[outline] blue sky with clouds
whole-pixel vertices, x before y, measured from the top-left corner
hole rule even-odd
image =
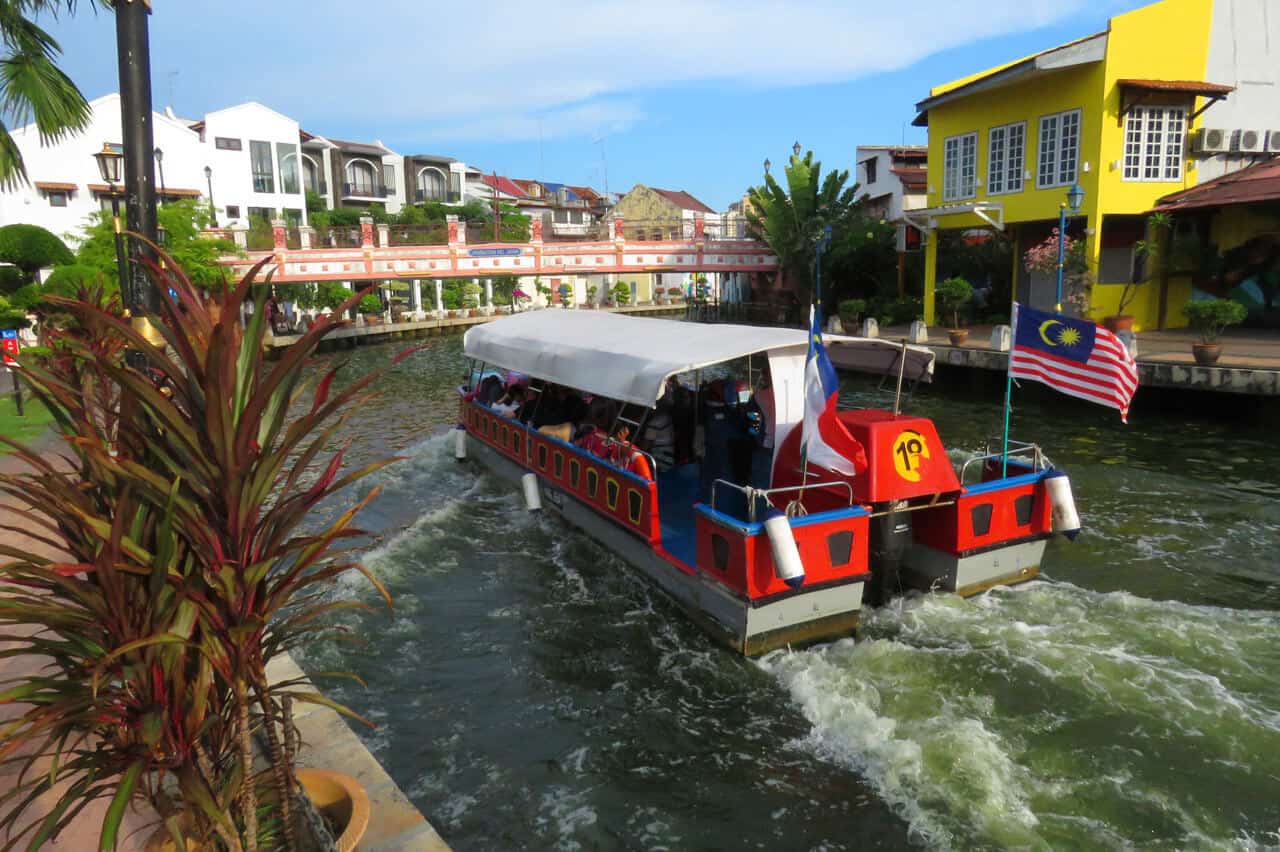
[[[1144,5],[1143,0],[915,0],[905,3],[841,0],[546,0],[493,0],[477,4],[390,0],[356,4],[347,0],[157,0],[151,22],[154,101],[189,117],[251,99],[297,118],[308,131],[348,139],[379,139],[400,153],[445,153],[499,174],[597,186],[619,192],[639,183],[689,191],[719,210],[760,179],[763,158],[782,162],[797,139],[829,167],[852,168],[856,144],[924,143],[924,129],[910,127],[915,105],[931,86],[1105,28],[1107,16]],[[113,18],[82,3],[79,16],[49,24],[65,51],[64,67],[89,98],[117,90]]]

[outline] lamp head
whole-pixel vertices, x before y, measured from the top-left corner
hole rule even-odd
[[[162,162],[163,158],[163,152],[161,148],[157,146],[154,150],[154,155],[157,162]]]
[[[204,174],[208,180],[211,178],[212,170],[210,166],[206,165],[204,168]]]
[[[797,140],[793,145],[793,153],[796,157],[800,157],[801,147],[800,143]]]
[[[109,143],[104,143],[102,150],[94,154],[102,179],[111,185],[121,182],[121,176],[123,153]]]
[[[763,163],[765,174],[768,175],[771,167],[771,163],[770,159],[766,157]]]
[[[1067,203],[1069,211],[1073,213],[1079,212],[1082,203],[1086,192],[1080,187],[1078,183],[1074,183],[1067,193]]]

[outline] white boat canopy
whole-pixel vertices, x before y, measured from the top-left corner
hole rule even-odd
[[[516,314],[468,329],[464,338],[464,355],[482,362],[613,399],[653,407],[660,398],[668,377],[762,352],[804,356],[809,340],[805,330],[720,324],[704,324],[635,317],[601,311],[541,309]],[[896,375],[903,352],[907,355],[903,378],[911,381],[932,376],[934,355],[930,350],[879,339],[823,335],[832,362],[840,367]]]

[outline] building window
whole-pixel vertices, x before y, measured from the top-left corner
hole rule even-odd
[[[240,209],[239,205],[226,205],[225,212],[226,217],[233,219],[238,219],[240,216]]]
[[[251,223],[260,220],[269,223],[276,218],[276,212],[274,208],[256,207],[251,206],[247,208],[247,213]]]
[[[1129,181],[1181,181],[1185,142],[1186,108],[1179,106],[1133,107],[1126,118],[1125,141],[1123,164],[1123,179]]]
[[[989,135],[988,194],[998,194],[1020,192],[1023,188],[1023,178],[1025,143],[1025,121],[991,128]]]
[[[48,191],[48,197],[49,203],[51,207],[66,207],[68,203],[68,194],[64,191]]]
[[[300,192],[300,183],[298,169],[298,153],[296,144],[277,142],[276,144],[281,188],[282,192],[289,194],[296,194]]]
[[[443,173],[435,169],[428,167],[421,170],[418,175],[418,186],[421,200],[444,200],[446,196],[445,181]]]
[[[396,178],[394,164],[383,164],[382,168],[383,176],[383,185],[388,192],[394,192],[396,187]]]
[[[351,194],[363,196],[375,196],[375,188],[376,182],[375,173],[371,164],[364,160],[354,160],[347,164],[347,173]]]
[[[962,135],[949,137],[944,140],[943,187],[943,200],[948,201],[973,197],[976,193],[976,131]]]
[[[219,150],[225,150],[238,151],[242,150],[242,140],[238,138],[215,137],[215,148]]]
[[[261,193],[271,193],[275,191],[274,182],[271,143],[251,140],[250,144],[253,191]]]
[[[301,209],[289,208],[283,208],[282,214],[288,228],[296,228],[302,225],[303,214]]]
[[[866,184],[873,184],[877,182],[877,162],[876,158],[872,157],[863,162],[865,177]]]
[[[1077,109],[1045,116],[1040,119],[1037,187],[1042,188],[1069,185],[1076,182],[1078,159],[1081,112]]]
[[[553,221],[557,224],[565,224],[569,222],[569,211],[562,209],[555,209],[553,212]]]

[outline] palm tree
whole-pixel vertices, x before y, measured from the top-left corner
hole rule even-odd
[[[63,11],[74,15],[78,0],[0,0],[0,37],[8,53],[0,60],[0,188],[10,189],[28,181],[21,154],[9,131],[10,126],[21,126],[34,120],[42,146],[50,144],[86,127],[90,118],[90,110],[84,97],[66,74],[57,67],[56,61],[61,54],[60,45],[34,21],[41,13],[54,17]],[[109,0],[87,0],[106,4]]]
[[[821,163],[814,161],[812,150],[799,157],[799,144],[785,171],[787,186],[785,190],[766,169],[765,184],[749,191],[750,208],[746,212],[747,226],[755,237],[767,243],[778,258],[779,272],[794,288],[803,303],[810,299],[816,244],[825,227],[830,224],[838,240],[843,228],[857,208],[857,184],[846,186],[849,176],[848,170],[830,171],[822,178]]]

